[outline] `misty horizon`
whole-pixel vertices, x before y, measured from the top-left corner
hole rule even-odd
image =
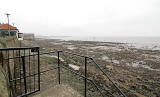
[[[159,28],[160,22],[160,0],[121,0],[123,1],[115,0],[110,1],[104,0],[80,0],[82,1],[70,0],[67,1],[63,0],[56,1],[44,0],[36,0],[32,1],[30,0],[24,1],[16,0],[12,1],[7,0],[1,1],[0,12],[0,23],[7,23],[7,19],[4,13],[10,13],[10,25],[14,24],[22,33],[34,33],[35,35],[50,36],[107,36],[119,36],[123,37],[136,36],[160,36],[160,26]]]

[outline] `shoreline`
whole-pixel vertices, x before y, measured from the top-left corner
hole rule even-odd
[[[146,50],[140,49],[130,46],[129,45],[125,43],[107,42],[84,41],[68,41],[56,39],[40,39],[33,41],[28,41],[31,42],[36,43],[36,45],[40,46],[42,51],[51,51],[55,49],[57,50],[68,51],[70,52],[88,56],[94,58],[99,65],[103,68],[104,68],[105,72],[111,75],[113,80],[117,83],[120,84],[122,88],[124,88],[124,86],[127,91],[134,91],[133,93],[139,94],[145,96],[157,96],[160,91],[160,87],[155,86],[160,80],[160,78],[157,77],[160,76],[160,60],[159,62],[160,56],[160,51],[158,50]],[[68,63],[72,68],[76,68],[76,70],[81,69],[83,67],[75,67],[80,65],[73,63]],[[61,57],[65,60],[65,57]],[[150,84],[147,84],[145,82],[149,83]],[[156,90],[157,87],[159,90]],[[150,83],[154,83],[155,84],[151,84]],[[152,90],[152,91],[149,90],[153,89]]]
[[[58,41],[62,41],[71,42],[69,41],[78,42],[84,42],[89,43],[93,42],[98,43],[103,43],[118,44],[125,44],[131,47],[144,50],[147,50],[160,51],[160,42],[154,43],[131,43],[127,42],[129,43],[125,42],[116,42],[112,41],[114,42],[108,41],[109,42],[105,41],[100,41],[86,40],[77,40],[73,39],[69,40],[61,39],[53,39],[47,38],[49,39],[43,38],[35,38],[38,40],[49,40]]]

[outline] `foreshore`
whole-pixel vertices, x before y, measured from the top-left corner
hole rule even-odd
[[[126,43],[106,42],[86,41],[67,41],[55,39],[37,39],[39,40],[34,40],[36,41],[36,45],[40,46],[42,51],[50,51],[55,49],[59,50],[68,51],[73,53],[77,53],[82,55],[91,57],[96,60],[96,62],[102,66],[105,70],[107,74],[109,74],[112,79],[119,85],[132,93],[139,96],[136,97],[147,97],[145,96],[159,97],[160,95],[160,76],[160,51],[158,50],[146,50],[137,48]]]

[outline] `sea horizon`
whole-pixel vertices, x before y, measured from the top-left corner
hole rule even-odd
[[[153,50],[160,50],[160,37],[145,37],[147,36],[143,37],[141,36],[135,37],[137,36],[131,37],[119,37],[115,36],[117,37],[103,36],[105,37],[99,36],[96,37],[92,36],[36,36],[36,38],[49,39],[55,39],[65,41],[88,41],[103,42],[110,42],[121,43],[125,43],[129,45],[130,46],[131,46],[142,49]]]
[[[128,43],[160,43],[160,36],[132,36],[134,37],[130,36],[36,36],[36,38],[52,39],[58,39],[68,41],[73,40],[77,41],[75,40],[86,41],[92,41],[107,42],[113,42]]]

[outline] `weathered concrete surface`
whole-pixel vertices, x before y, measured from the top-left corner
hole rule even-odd
[[[59,85],[53,86],[53,87],[46,90],[41,93],[38,94],[32,97],[84,97],[81,95],[76,91],[69,86],[67,85],[61,84]]]

